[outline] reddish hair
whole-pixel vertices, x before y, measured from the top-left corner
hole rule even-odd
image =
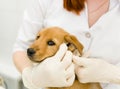
[[[80,10],[81,12],[84,8],[85,6],[84,2],[85,4],[85,0],[62,0],[64,1],[63,5],[66,10],[69,11],[75,12],[76,14],[80,14]]]

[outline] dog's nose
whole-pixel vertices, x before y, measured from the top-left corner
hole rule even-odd
[[[33,56],[35,54],[35,50],[32,48],[28,48],[27,51],[27,55],[29,56]]]

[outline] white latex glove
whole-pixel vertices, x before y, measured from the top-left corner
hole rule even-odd
[[[33,67],[29,67],[24,69],[22,73],[22,77],[24,84],[27,88],[34,89],[39,89],[41,87],[64,87],[71,86],[73,83],[75,78],[74,67],[73,63],[72,62],[72,58],[73,56],[71,52],[69,51],[67,51],[67,46],[64,44],[63,43],[60,47],[60,48],[56,54],[55,55],[55,56],[45,59],[44,61],[37,65]]]
[[[75,71],[80,82],[84,83],[93,82],[109,83],[115,83],[120,84],[120,68],[118,68],[118,67],[108,63],[105,61],[101,59],[91,58],[87,58],[83,57],[73,56],[73,62],[74,62],[76,66]]]

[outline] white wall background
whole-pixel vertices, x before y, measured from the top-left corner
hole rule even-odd
[[[8,88],[9,89],[23,89],[22,87],[23,85],[19,82],[21,82],[20,78],[21,78],[20,74],[19,74],[14,65],[12,59],[12,51],[13,47],[17,34],[18,31],[22,23],[23,14],[24,10],[27,6],[27,4],[29,4],[31,0],[0,0],[0,77],[1,75],[4,79],[4,82],[7,84]]]
[[[23,12],[26,7],[29,2],[30,4],[30,0],[0,0],[0,61],[2,60],[6,61],[10,61],[12,60],[11,56],[12,52],[12,49],[15,39],[17,35],[17,33],[21,24],[23,15]]]

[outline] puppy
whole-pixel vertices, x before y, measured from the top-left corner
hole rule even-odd
[[[70,50],[74,55],[78,55],[81,56],[82,54],[83,49],[83,45],[77,40],[75,36],[71,35],[67,32],[62,29],[63,28],[55,27],[49,27],[51,28],[47,28],[40,31],[37,35],[36,39],[32,45],[27,50],[27,54],[30,60],[31,60],[35,62],[40,62],[47,58],[52,56],[55,55],[55,54],[59,48],[59,47],[62,43],[66,43],[67,47],[68,45],[68,50]],[[72,86],[68,87],[56,88],[58,87],[50,87],[46,89],[102,89],[99,84],[100,83],[91,83],[83,84],[78,81],[77,78],[76,78]]]

